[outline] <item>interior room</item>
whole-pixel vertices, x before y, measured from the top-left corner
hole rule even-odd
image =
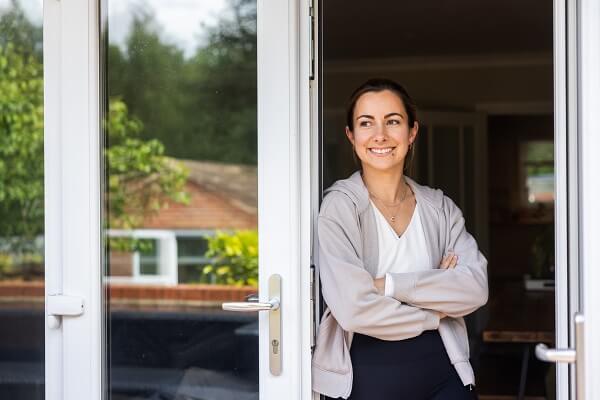
[[[536,360],[533,349],[538,342],[554,345],[554,244],[553,9],[552,2],[506,0],[483,3],[475,0],[399,2],[395,1],[368,2],[329,0],[320,3],[322,109],[323,186],[327,188],[334,180],[346,177],[357,168],[344,132],[345,103],[354,88],[370,77],[386,77],[396,80],[406,88],[417,104],[420,127],[411,175],[420,183],[440,188],[462,208],[469,231],[474,235],[487,259],[490,296],[487,305],[466,317],[471,346],[471,358],[481,399],[551,399],[555,397],[554,366]]]

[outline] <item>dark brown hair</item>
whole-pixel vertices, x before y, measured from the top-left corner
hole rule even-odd
[[[353,115],[358,99],[364,94],[370,92],[380,92],[385,90],[389,90],[398,96],[402,101],[407,113],[408,120],[408,124],[410,128],[414,127],[414,123],[417,119],[416,112],[417,114],[416,105],[404,87],[392,80],[384,78],[371,78],[354,90],[348,101],[346,112],[346,124],[351,131],[353,131],[354,124]]]
[[[398,96],[401,100],[406,110],[408,121],[408,127],[413,128],[417,118],[417,109],[416,105],[404,87],[398,83],[390,79],[382,78],[371,78],[354,90],[348,101],[346,111],[346,124],[350,131],[353,131],[354,125],[353,116],[357,101],[363,94],[371,92],[380,92],[385,90],[389,90]],[[412,174],[412,163],[414,156],[415,142],[410,146],[408,158],[405,162],[404,167],[404,172]],[[355,162],[362,170],[362,166],[353,148],[353,157]]]

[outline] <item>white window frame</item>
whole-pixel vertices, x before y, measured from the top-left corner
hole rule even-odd
[[[132,276],[105,276],[106,281],[110,283],[154,284],[159,284],[174,285],[178,284],[178,254],[176,236],[173,231],[156,229],[152,230],[148,229],[122,230],[114,229],[110,229],[106,232],[109,237],[117,238],[117,237],[137,239],[156,239],[157,260],[157,265],[158,269],[157,274],[143,274],[141,270],[141,255],[139,251],[134,251],[131,253],[132,261]]]
[[[104,396],[104,325],[102,274],[101,178],[102,170],[100,131],[99,0],[44,0],[44,103],[45,109],[46,295],[68,295],[83,298],[84,310],[81,316],[63,317],[59,327],[46,325],[45,365],[46,400],[101,400]],[[269,373],[268,319],[266,312],[259,315],[259,379],[261,400],[311,398],[310,365],[311,353],[310,297],[311,181],[313,171],[309,117],[309,76],[310,54],[308,34],[309,4],[298,0],[258,1],[258,129],[259,235],[260,239],[259,282],[260,301],[267,301],[267,279],[274,273],[282,275],[282,375],[274,376]]]

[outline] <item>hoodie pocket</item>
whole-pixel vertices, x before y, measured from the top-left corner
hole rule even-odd
[[[452,363],[454,363],[468,360],[470,356],[469,345],[466,327],[463,318],[454,318],[446,317],[441,320],[438,330],[443,341],[448,355]]]
[[[320,369],[341,374],[346,374],[351,372],[351,363],[349,351],[343,329],[337,322],[328,308],[324,314],[317,333],[316,343],[312,358],[312,364]]]

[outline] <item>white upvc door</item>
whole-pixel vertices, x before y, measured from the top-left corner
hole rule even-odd
[[[576,394],[578,400],[592,400],[600,397],[600,381],[595,377],[600,368],[600,312],[600,271],[598,264],[600,249],[597,242],[600,235],[600,209],[597,202],[600,197],[600,188],[598,177],[600,170],[600,113],[600,44],[600,2],[593,0],[583,0],[576,3],[575,18],[578,28],[575,32],[577,36],[577,99],[578,110],[577,121],[579,152],[579,194],[580,218],[579,230],[580,234],[579,247],[580,267],[581,275],[579,279],[580,290],[579,297],[581,306],[580,310],[584,318],[583,333],[583,343],[575,343],[578,360],[583,365],[577,370],[584,375],[577,382],[583,393]]]
[[[106,238],[102,223],[103,177],[106,173],[102,153],[102,72],[100,23],[102,10],[107,5],[99,0],[44,0],[45,164],[46,272],[46,400],[71,400],[112,398],[108,385],[117,380],[109,369],[107,334],[110,325],[106,310],[103,245]],[[281,278],[280,306],[281,322],[280,350],[281,360],[280,373],[274,372],[270,360],[273,344],[270,340],[269,311],[258,311],[258,374],[260,400],[310,398],[310,258],[311,168],[309,118],[309,66],[308,3],[295,0],[283,1],[257,0],[257,130],[259,270],[258,298],[262,302],[269,302],[269,280],[277,273]]]
[[[600,349],[596,338],[600,337],[600,315],[595,311],[600,305],[600,294],[597,288],[600,283],[597,262],[600,255],[596,239],[600,233],[600,216],[597,205],[597,199],[600,195],[597,174],[600,169],[600,144],[597,133],[600,129],[598,114],[600,107],[600,25],[600,3],[596,1],[585,1],[554,0],[554,41],[555,145],[556,197],[555,201],[556,255],[556,344],[559,351],[549,354],[541,344],[536,349],[537,358],[557,361],[556,399],[594,399],[600,395],[600,387],[592,374],[600,367]]]

